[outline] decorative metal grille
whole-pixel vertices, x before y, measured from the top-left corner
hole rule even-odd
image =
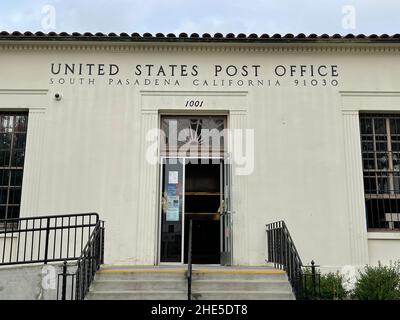
[[[362,113],[360,116],[360,124],[362,155],[365,198],[365,204],[367,216],[367,227],[370,229],[381,229],[400,230],[400,114],[380,114]]]
[[[224,130],[226,126],[225,122],[226,118],[222,116],[163,116],[161,120],[161,130],[163,131],[164,135],[161,142],[161,150],[162,154],[186,154],[194,151],[198,154],[202,154],[206,151],[211,154],[213,152],[218,154],[223,153],[225,141],[225,135]]]
[[[22,185],[27,130],[28,114],[19,112],[0,112],[0,219],[10,219],[19,217]]]

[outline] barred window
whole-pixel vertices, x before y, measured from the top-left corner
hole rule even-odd
[[[400,114],[378,114],[362,113],[360,116],[360,124],[362,155],[365,199],[368,229],[381,229],[400,230]]]
[[[27,130],[28,114],[19,112],[0,112],[0,219],[10,219],[19,217],[22,185]]]

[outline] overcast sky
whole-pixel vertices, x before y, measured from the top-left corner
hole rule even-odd
[[[391,34],[400,33],[400,0],[249,0],[245,1],[207,0],[192,1],[188,0],[81,0],[0,0],[0,29],[8,31],[32,31],[103,32],[176,33],[182,32],[213,33],[217,32],[228,33],[290,33],[326,33],[330,34],[363,33]]]

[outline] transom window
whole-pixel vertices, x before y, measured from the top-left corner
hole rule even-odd
[[[364,113],[360,115],[360,124],[363,170],[365,196],[367,219],[367,225],[369,229],[383,229],[400,230],[400,114],[376,114]]]
[[[27,132],[28,114],[19,112],[0,112],[0,219],[10,219],[19,217],[23,174],[25,153],[26,137]]]
[[[175,154],[184,155],[190,155],[195,156],[203,154],[206,152],[210,155],[223,155],[225,140],[226,117],[222,116],[162,116],[161,121],[161,129],[163,133],[161,140],[161,153],[169,155]]]

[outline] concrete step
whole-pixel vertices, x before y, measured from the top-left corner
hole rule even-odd
[[[284,291],[291,292],[291,286],[287,280],[253,280],[224,279],[212,280],[197,280],[193,281],[192,286],[192,292],[209,291],[273,291]]]
[[[268,300],[295,299],[285,271],[266,267],[208,267],[196,266],[193,271],[192,294],[194,300],[234,300],[243,299]],[[90,300],[95,299],[155,300],[187,300],[187,290],[186,267],[144,267],[114,266],[112,267],[102,267],[96,274],[95,279],[86,298]]]
[[[87,294],[85,299],[88,300],[187,300],[187,292],[177,291],[96,291],[92,291]]]
[[[114,271],[101,271],[101,270],[96,273],[96,280],[143,280],[164,279],[179,280],[186,279],[186,274],[184,271],[180,272],[135,272],[127,271],[123,270],[122,272]],[[283,273],[234,273],[236,272],[228,273],[202,272],[194,271],[192,276],[193,280],[218,280],[225,279],[232,280],[236,279],[241,280],[280,280],[287,281],[287,275]]]
[[[292,292],[285,291],[279,292],[281,291],[202,291],[192,294],[193,300],[295,300],[294,296]]]
[[[167,271],[157,271],[149,270],[151,271],[143,270],[116,269],[100,269],[96,274],[95,279],[98,280],[154,280],[158,279],[181,280],[185,279],[185,270]]]
[[[176,280],[164,279],[151,279],[129,280],[125,279],[121,280],[97,280],[97,278],[90,288],[91,291],[154,291],[152,290],[161,291],[183,291],[187,290],[187,281],[183,279]]]
[[[230,271],[222,272],[205,271],[207,272],[201,271],[193,271],[193,280],[220,280],[224,279],[233,280],[237,279],[238,280],[278,280],[287,281],[288,279],[286,273],[279,270],[273,271],[257,271],[253,272],[249,271],[245,272],[241,271]]]

